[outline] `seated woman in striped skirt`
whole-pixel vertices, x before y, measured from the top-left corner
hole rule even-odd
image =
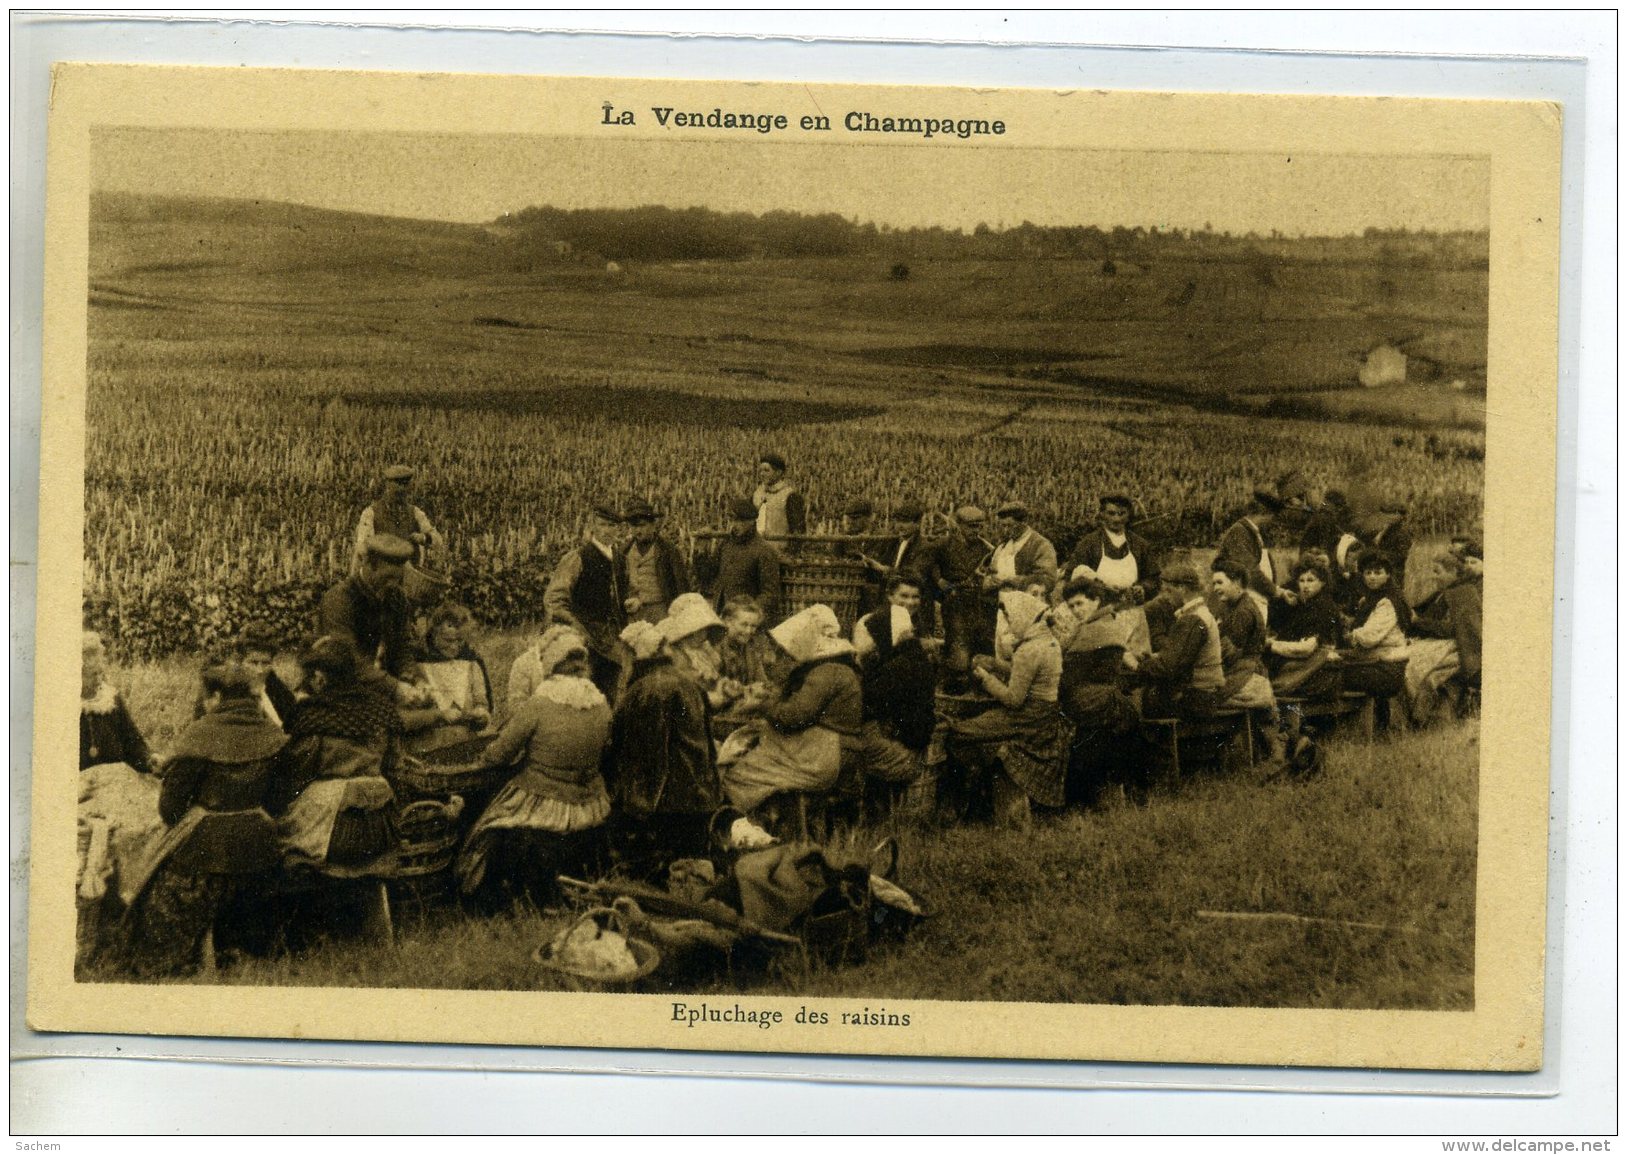
[[[1024,591],[1008,589],[999,592],[1000,620],[997,629],[997,652],[1010,645],[1010,660],[975,658],[971,678],[996,702],[993,708],[972,717],[950,720],[944,746],[951,762],[970,778],[992,778],[996,818],[1006,822],[1025,823],[1029,799],[1052,808],[1065,804],[1065,745],[1068,729],[1058,703],[1063,664],[1060,646],[1046,619],[1047,605],[1039,598]],[[1010,794],[1014,785],[1026,798]]]
[[[610,737],[612,712],[602,692],[590,680],[589,652],[585,640],[571,627],[556,624],[544,633],[537,648],[542,681],[528,699],[518,704],[494,742],[482,753],[481,766],[516,766],[514,776],[495,795],[471,828],[456,865],[463,893],[498,899],[509,886],[540,904],[553,898],[557,873],[587,870],[602,858],[603,826],[611,811],[611,801],[601,771],[602,755]]]

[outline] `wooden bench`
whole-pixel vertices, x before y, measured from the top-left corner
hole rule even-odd
[[[1370,743],[1374,739],[1376,727],[1376,699],[1367,694],[1354,691],[1345,691],[1336,698],[1310,700],[1287,695],[1278,699],[1278,709],[1285,711],[1293,710],[1303,720],[1328,721],[1335,724],[1352,719],[1358,719],[1364,738]]]
[[[1143,733],[1154,746],[1170,750],[1163,779],[1169,785],[1177,783],[1182,773],[1189,768],[1182,761],[1181,749],[1183,742],[1190,748],[1195,745],[1201,748],[1212,743],[1217,763],[1221,759],[1225,747],[1241,735],[1245,756],[1249,764],[1254,762],[1253,734],[1248,711],[1228,708],[1200,718],[1142,718],[1141,725]]]

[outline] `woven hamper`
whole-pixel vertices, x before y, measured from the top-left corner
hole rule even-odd
[[[787,616],[819,604],[827,605],[835,612],[845,632],[850,632],[857,620],[863,595],[869,584],[866,568],[862,562],[828,557],[787,559],[782,570],[782,585]]]

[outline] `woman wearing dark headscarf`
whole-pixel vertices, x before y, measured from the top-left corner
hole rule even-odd
[[[1296,601],[1275,603],[1272,608],[1271,637],[1267,644],[1266,661],[1275,694],[1321,700],[1337,697],[1343,684],[1338,665],[1329,665],[1327,659],[1339,643],[1341,632],[1340,611],[1333,597],[1329,570],[1318,561],[1302,561],[1293,572]]]
[[[864,719],[862,733],[866,774],[873,779],[897,785],[915,781],[923,772],[922,756],[929,745],[936,722],[934,702],[937,670],[915,632],[910,612],[901,606],[891,605],[869,616],[866,628],[871,645],[860,661],[859,669],[863,698]]]
[[[314,642],[301,657],[307,695],[287,722],[289,744],[284,755],[286,771],[277,784],[281,811],[280,825],[286,855],[293,864],[362,869],[395,848],[394,795],[385,775],[393,769],[399,745],[400,719],[392,699],[360,680],[355,649],[344,639],[327,635]]]
[[[253,680],[239,663],[227,663],[206,668],[202,677],[204,715],[186,727],[169,753],[159,801],[160,815],[168,828],[137,876],[130,880],[123,949],[124,962],[140,977],[179,975],[196,971],[202,959],[203,945],[222,906],[237,888],[275,869],[279,860],[277,826],[263,806],[287,735],[263,714]]]

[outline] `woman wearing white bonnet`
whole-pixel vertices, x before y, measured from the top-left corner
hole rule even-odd
[[[718,646],[724,636],[726,627],[708,601],[700,593],[685,593],[674,599],[659,627],[662,636],[671,648],[675,666],[700,686],[714,710],[724,710],[741,696],[742,686],[722,676],[722,659]]]
[[[829,793],[844,776],[856,782],[863,769],[863,700],[851,644],[840,637],[840,623],[831,607],[815,604],[770,630],[769,636],[794,664],[782,685],[768,697],[749,692],[741,709],[759,712],[765,724],[760,744],[722,772],[723,786],[733,804],[749,813],[777,793]]]
[[[481,758],[485,767],[519,764],[513,777],[493,798],[472,828],[456,866],[464,893],[479,891],[488,879],[512,882],[539,903],[551,898],[557,873],[584,869],[600,856],[603,825],[612,808],[600,766],[612,723],[609,704],[590,679],[588,649],[578,632],[559,624],[545,631],[536,646],[543,679],[529,698],[514,706],[511,718]]]

